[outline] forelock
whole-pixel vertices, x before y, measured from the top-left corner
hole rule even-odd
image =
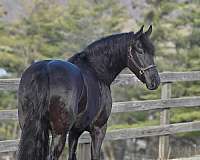
[[[141,42],[144,48],[144,50],[149,51],[147,53],[154,55],[155,49],[155,48],[152,42],[149,38],[150,37],[145,36],[145,34],[143,34],[140,38],[140,42]]]

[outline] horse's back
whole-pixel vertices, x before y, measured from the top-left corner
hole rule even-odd
[[[50,62],[49,61],[48,66],[49,81],[50,91],[51,95],[55,95],[58,91],[60,95],[62,92],[66,93],[69,91],[71,91],[80,90],[80,89],[83,85],[83,81],[81,73],[78,67],[71,63],[66,61],[54,60]]]

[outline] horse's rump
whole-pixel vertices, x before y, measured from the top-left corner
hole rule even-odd
[[[28,157],[36,158],[33,160],[42,160],[46,158],[48,153],[49,147],[49,129],[51,129],[54,133],[59,134],[65,132],[69,130],[75,120],[78,109],[78,99],[80,99],[81,94],[83,86],[83,82],[82,77],[78,69],[72,64],[68,62],[60,61],[41,61],[34,64],[27,69],[23,74],[20,83],[18,93],[18,99],[19,119],[20,125],[22,129],[22,133],[19,147],[19,151],[18,160],[22,160]]]
[[[49,121],[50,119],[52,129],[56,132],[60,134],[67,131],[71,128],[75,121],[78,113],[78,105],[81,100],[82,93],[84,89],[84,83],[79,69],[74,65],[68,62],[60,61],[53,61],[48,64],[49,71],[49,87],[50,93],[49,114]]]

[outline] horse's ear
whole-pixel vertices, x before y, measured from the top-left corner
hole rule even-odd
[[[145,33],[145,35],[149,37],[151,35],[152,31],[152,25],[150,25],[148,29]]]
[[[143,30],[144,26],[143,24],[139,31],[135,33],[136,38],[138,38],[143,34]]]

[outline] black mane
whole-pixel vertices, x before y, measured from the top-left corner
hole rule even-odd
[[[130,45],[126,42],[130,42],[133,39],[134,35],[133,31],[128,33],[122,33],[108,36],[100,39],[92,43],[85,48],[84,53],[85,51],[88,55],[92,54],[103,54],[101,53],[110,54],[114,54],[122,49],[127,48],[127,45]]]
[[[119,72],[125,67],[126,63],[126,56],[128,47],[130,46],[132,41],[134,37],[134,33],[132,32],[128,32],[130,33],[124,33],[108,36],[94,42],[89,45],[81,52],[73,56],[69,59],[69,61],[76,64],[79,63],[77,59],[83,59],[85,63],[88,63],[95,71],[99,79],[103,80],[104,81],[108,84],[110,84]]]
[[[155,51],[154,53],[155,49],[153,43],[149,40],[150,39],[146,37],[144,33],[141,37],[141,41],[144,48],[144,50],[145,50],[149,52],[145,52],[152,55],[154,55]]]

